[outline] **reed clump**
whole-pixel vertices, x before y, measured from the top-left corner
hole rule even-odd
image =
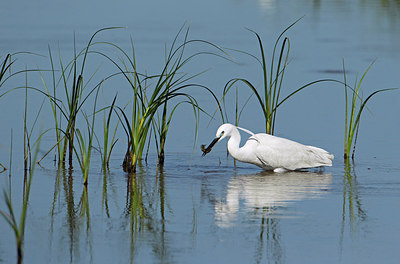
[[[256,37],[258,42],[261,58],[245,52],[240,52],[250,56],[255,59],[261,65],[263,85],[260,89],[250,81],[244,78],[233,78],[226,83],[223,93],[223,99],[231,89],[231,88],[240,83],[249,88],[251,92],[255,97],[260,107],[264,117],[265,127],[266,133],[274,135],[277,110],[280,105],[302,90],[312,85],[323,82],[332,81],[336,82],[336,80],[330,79],[322,79],[310,82],[298,88],[282,99],[281,94],[285,73],[289,63],[290,41],[288,37],[283,38],[284,34],[302,18],[300,18],[285,29],[278,37],[276,41],[272,53],[270,65],[267,64],[264,47],[263,43],[259,34],[254,31],[250,30]],[[281,45],[279,50],[279,44]]]
[[[41,134],[34,145],[34,152],[33,159],[30,160],[29,169],[25,171],[23,188],[22,193],[22,203],[18,219],[15,208],[13,204],[11,193],[11,182],[10,185],[10,190],[3,190],[4,200],[6,204],[7,211],[0,211],[0,215],[2,215],[8,225],[12,228],[16,242],[17,258],[17,263],[22,263],[24,254],[23,255],[23,250],[25,234],[27,213],[27,209],[29,202],[30,193],[35,167],[37,155],[39,148],[40,148]],[[11,157],[9,162],[11,163]],[[10,179],[11,177],[11,171],[10,173]]]
[[[86,89],[90,82],[93,78],[97,71],[96,69],[93,74],[87,76],[85,69],[87,63],[88,55],[93,52],[91,49],[94,44],[94,39],[100,32],[115,28],[102,28],[94,33],[91,37],[87,45],[79,52],[77,52],[74,40],[74,44],[73,59],[64,65],[60,52],[59,57],[59,67],[56,67],[50,47],[49,48],[49,58],[51,67],[52,81],[50,86],[46,82],[42,72],[40,71],[45,91],[41,92],[48,98],[52,111],[57,142],[55,146],[57,151],[58,164],[64,166],[67,159],[67,153],[70,168],[72,168],[73,153],[76,153],[74,144],[76,136],[80,137],[77,131],[77,122],[78,116],[83,107],[88,100],[101,86],[102,82],[89,89]],[[58,90],[59,85],[63,88],[60,96]]]
[[[344,154],[344,159],[347,160],[350,158],[351,149],[353,149],[351,157],[354,160],[357,138],[361,119],[361,115],[364,109],[366,109],[366,105],[369,100],[377,94],[385,91],[394,90],[393,88],[384,89],[380,89],[375,91],[369,94],[364,100],[362,96],[361,85],[366,75],[374,63],[375,61],[372,62],[365,71],[359,80],[356,78],[355,82],[354,87],[349,86],[347,83],[346,73],[344,59],[343,62],[344,83],[345,103],[345,131]]]
[[[131,39],[131,55],[115,44],[107,43],[116,48],[119,53],[118,59],[114,59],[104,53],[100,53],[111,61],[118,69],[132,91],[132,99],[131,104],[124,107],[116,105],[114,107],[127,137],[127,148],[123,164],[124,170],[128,172],[135,172],[137,164],[142,158],[145,145],[151,141],[150,134],[153,130],[155,138],[155,143],[158,155],[158,161],[160,165],[164,165],[165,155],[165,145],[169,127],[175,112],[179,106],[186,103],[193,109],[197,132],[197,117],[200,111],[205,112],[199,105],[195,97],[190,94],[187,90],[196,88],[201,89],[210,94],[215,101],[219,104],[218,100],[212,90],[202,85],[193,83],[190,81],[200,74],[190,75],[183,73],[183,67],[196,57],[203,54],[211,54],[221,56],[216,53],[225,53],[222,49],[212,43],[202,40],[188,40],[189,27],[184,33],[182,43],[178,45],[178,40],[183,31],[184,27],[182,27],[174,39],[171,46],[168,50],[165,63],[159,74],[144,74],[139,72],[136,60],[134,44]],[[199,52],[185,56],[185,51],[188,45],[197,43],[204,44],[215,49],[215,53],[205,52]]]

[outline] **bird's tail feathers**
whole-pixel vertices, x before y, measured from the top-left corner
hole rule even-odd
[[[326,166],[331,166],[332,164],[332,160],[334,159],[334,155],[330,153],[323,149],[316,147],[312,146],[308,146],[308,147],[310,150],[311,151],[320,158],[320,162],[324,164]]]

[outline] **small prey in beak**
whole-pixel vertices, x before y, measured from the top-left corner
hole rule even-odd
[[[213,146],[219,141],[220,137],[215,138],[212,142],[211,142],[207,148],[205,148],[205,145],[201,145],[201,149],[203,153],[202,156],[204,156],[211,151]]]

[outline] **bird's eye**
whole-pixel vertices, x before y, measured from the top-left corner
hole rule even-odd
[[[224,131],[222,131],[220,135],[221,138],[224,134]]]

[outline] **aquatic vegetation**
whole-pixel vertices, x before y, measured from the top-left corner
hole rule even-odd
[[[89,77],[86,83],[84,81],[84,71],[87,61],[87,57],[93,44],[93,41],[96,35],[103,31],[115,28],[102,28],[94,33],[91,37],[87,45],[77,54],[75,40],[74,45],[73,59],[68,63],[65,66],[59,53],[59,64],[60,70],[56,69],[50,47],[49,48],[49,57],[51,66],[52,80],[52,91],[49,90],[41,70],[42,81],[46,91],[42,93],[49,99],[52,110],[54,120],[57,143],[58,160],[59,164],[65,164],[67,151],[70,168],[72,166],[72,162],[74,150],[74,140],[76,133],[76,125],[78,114],[89,97],[99,88],[100,84],[97,85],[88,92],[84,94],[84,90],[92,79],[97,70]],[[61,99],[57,92],[57,88],[60,84],[63,88],[66,102]],[[63,119],[65,119],[67,125],[64,129],[61,125]],[[56,77],[56,73],[61,75]],[[80,61],[80,66],[77,65]]]
[[[44,99],[42,102],[36,114],[36,116],[30,130],[28,130],[28,124],[27,126],[28,118],[28,112],[32,115],[32,111],[28,111],[28,91],[30,89],[28,86],[28,71],[25,71],[26,76],[25,99],[24,107],[25,107],[23,118],[24,120],[24,140],[23,144],[24,150],[24,169],[25,173],[24,177],[26,178],[27,176],[27,172],[31,169],[32,159],[31,155],[32,151],[32,147],[33,147],[37,144],[41,137],[41,134],[40,136],[33,144],[31,143],[32,139],[33,132],[38,120],[44,105]],[[49,130],[47,130],[42,133],[43,134],[44,134]]]
[[[162,89],[165,97],[165,99],[160,106],[162,109],[160,119],[158,115],[154,123],[154,128],[157,138],[156,143],[159,165],[163,166],[165,158],[165,145],[169,127],[173,116],[177,108],[184,103],[188,104],[192,107],[195,123],[195,142],[197,136],[198,116],[200,112],[206,113],[199,105],[195,97],[184,91],[183,90],[187,88],[199,88],[208,92],[219,106],[219,102],[216,96],[212,90],[204,86],[188,82],[197,76],[201,74],[201,73],[189,76],[185,72],[184,74],[180,73],[181,69],[196,56],[203,54],[220,56],[217,53],[199,52],[184,58],[184,54],[186,46],[191,43],[202,43],[217,50],[218,51],[226,54],[222,49],[212,43],[201,40],[188,40],[189,27],[186,31],[182,45],[176,47],[177,40],[183,28],[183,26],[176,36],[171,46],[163,69],[162,70],[161,74],[151,77],[157,79],[157,82],[155,90]],[[177,97],[183,98],[173,105],[172,110],[169,111],[168,105],[170,105],[173,98],[179,98]]]
[[[359,128],[361,115],[366,106],[367,102],[375,95],[382,92],[392,90],[394,89],[383,89],[377,90],[368,95],[365,100],[363,100],[360,88],[364,78],[372,66],[374,62],[372,62],[363,74],[359,81],[356,77],[354,89],[347,85],[346,73],[345,68],[344,59],[343,62],[344,81],[345,101],[345,132],[344,155],[344,159],[347,160],[350,156],[351,149],[353,146],[353,151],[351,156],[354,160],[354,156]]]
[[[7,54],[3,61],[2,61],[0,65],[1,65],[0,76],[0,89],[4,82],[3,80],[6,73],[10,68],[12,63],[10,60],[11,60],[11,55],[9,54]],[[5,166],[4,165],[0,163],[0,167],[1,169],[0,173],[1,173],[7,170]]]
[[[4,84],[6,77],[5,79],[6,72],[10,69],[13,62],[11,60],[11,54],[7,54],[6,56],[0,64],[1,67],[0,72],[0,87]],[[1,56],[0,58],[1,60]]]
[[[158,138],[156,141],[156,145],[158,156],[159,164],[163,166],[165,158],[165,147],[166,139],[170,123],[173,115],[178,106],[184,101],[180,102],[174,106],[172,111],[168,114],[168,102],[173,94],[171,90],[182,85],[192,77],[185,79],[179,75],[179,70],[187,61],[183,57],[184,55],[185,45],[177,48],[179,49],[174,50],[175,45],[180,32],[176,36],[172,44],[164,67],[161,74],[157,77],[157,88],[159,87],[165,90],[166,94],[166,100],[162,104],[162,108],[161,119],[158,117],[154,123],[154,129]],[[189,103],[194,107],[194,115],[197,125],[197,120],[196,107],[198,107],[196,99],[188,94],[183,93],[180,95],[187,98]],[[184,39],[184,43],[187,43],[188,28]]]
[[[36,70],[29,69],[18,70],[14,72],[11,71],[11,66],[16,62],[16,58],[12,59],[12,57],[16,57],[16,55],[23,54],[35,55],[40,56],[40,55],[29,52],[15,52],[17,53],[10,54],[10,53],[6,55],[4,59],[3,60],[1,54],[0,57],[0,88],[11,78],[15,76],[19,75],[22,73],[31,72],[35,72]],[[0,98],[9,92],[20,88],[26,88],[24,87],[18,87],[16,88],[10,89],[1,94],[0,93]],[[6,76],[8,70],[9,74],[7,75]]]
[[[14,76],[18,74],[25,73],[26,79],[26,86],[24,87],[18,87],[21,88],[25,88],[27,94],[28,85],[28,70],[16,71],[18,72],[12,73],[11,71],[11,67],[15,60],[11,60],[11,54],[7,54],[3,61],[0,64],[1,69],[0,70],[0,88],[4,85],[7,80]],[[27,95],[25,97],[25,103],[24,124],[24,133],[28,138],[29,136],[26,128],[27,110]],[[0,98],[7,94],[8,93],[18,88],[13,88],[15,89],[10,89],[0,94]],[[27,167],[27,156],[28,150],[24,149],[25,161],[25,170]],[[4,165],[0,163],[0,168],[2,169],[0,173],[5,171],[7,170],[5,166]],[[27,139],[24,135],[24,148],[26,148],[27,147],[26,140]],[[9,74],[6,78],[6,74],[9,70]]]
[[[131,38],[131,54],[112,42],[94,42],[95,38],[100,32],[116,28],[102,28],[93,34],[84,48],[78,53],[74,39],[73,59],[65,65],[60,52],[57,68],[50,46],[48,49],[51,71],[35,70],[40,73],[45,91],[40,91],[49,101],[54,121],[54,129],[56,136],[56,143],[53,147],[57,149],[58,164],[64,166],[68,152],[69,167],[72,168],[72,159],[74,153],[82,170],[85,186],[87,183],[93,144],[93,138],[97,140],[101,157],[103,170],[107,168],[111,153],[117,141],[117,131],[120,122],[128,139],[123,165],[124,171],[135,172],[137,164],[142,158],[145,145],[155,144],[159,165],[163,166],[165,159],[165,148],[168,132],[176,110],[186,103],[193,110],[195,130],[195,143],[197,137],[198,117],[200,112],[208,114],[200,106],[192,91],[202,90],[209,94],[217,104],[223,118],[228,116],[226,112],[225,97],[232,87],[236,87],[235,116],[235,125],[239,123],[240,117],[251,98],[255,97],[264,115],[266,133],[274,134],[277,110],[280,105],[303,89],[317,83],[326,81],[341,82],[330,79],[324,79],[311,82],[295,90],[282,99],[281,92],[286,70],[289,60],[290,40],[283,35],[301,19],[299,19],[283,30],[273,45],[271,63],[267,64],[264,46],[259,34],[250,30],[257,39],[261,58],[242,51],[254,59],[261,65],[264,86],[260,90],[248,80],[243,78],[235,78],[228,81],[224,87],[222,99],[226,113],[223,113],[219,101],[212,90],[203,85],[192,82],[201,72],[190,75],[184,72],[184,66],[200,55],[213,55],[229,60],[229,56],[223,49],[208,41],[197,39],[189,39],[189,28],[181,27],[166,52],[165,61],[159,74],[144,74],[139,72],[135,54],[135,48]],[[353,90],[352,103],[348,106],[348,86],[345,79],[346,120],[345,158],[349,156],[351,146],[353,146],[353,157],[361,113],[367,101],[374,95],[387,89],[377,90],[363,101],[359,94],[360,85],[369,67]],[[123,107],[119,105],[115,96],[110,106],[104,107],[100,110],[96,110],[98,91],[105,81],[119,76],[125,80],[131,90],[132,100]],[[86,66],[89,54],[95,54],[107,59],[119,71],[105,77],[96,85],[90,84],[100,67],[92,72],[86,80]],[[240,110],[239,105],[239,82],[251,90],[251,94]],[[103,111],[103,139],[98,138],[95,132],[95,116]],[[1,64],[0,78],[4,78],[5,73],[13,62],[8,54]],[[213,51],[197,51],[187,55],[188,45],[201,44]],[[90,118],[85,113],[84,105],[94,96],[94,109]],[[104,51],[94,50],[93,45],[104,45],[112,49],[116,58]],[[112,130],[110,127],[114,112],[118,117],[118,123]],[[77,126],[78,116],[83,116],[84,129]],[[30,149],[28,134],[25,126],[25,135],[29,142],[23,145]],[[49,72],[51,76],[51,87],[45,79]],[[358,112],[355,111],[358,99],[360,103]],[[57,91],[61,85],[62,92]],[[23,153],[30,153],[29,149]],[[0,84],[5,82],[0,79]],[[26,68],[23,72],[29,72]],[[86,128],[88,133],[83,132]]]
[[[89,117],[84,113],[85,120],[87,124],[87,135],[88,139],[86,141],[79,128],[75,131],[77,136],[78,148],[74,146],[74,150],[83,174],[84,181],[84,185],[87,185],[91,158],[94,135],[94,131],[96,111],[97,99],[98,94],[99,90],[97,90],[94,106],[91,124],[89,121]]]
[[[115,109],[115,104],[117,97],[118,96],[115,96],[112,103],[108,109],[107,118],[106,117],[106,112],[103,112],[104,116],[103,117],[103,147],[101,148],[99,142],[99,149],[102,161],[103,171],[105,171],[108,167],[112,151],[117,143],[118,139],[116,139],[116,133],[118,128],[119,122],[118,122],[113,131],[111,141],[109,137],[110,135],[110,126],[112,114]],[[100,141],[97,138],[98,142]]]
[[[22,205],[20,214],[19,221],[15,212],[11,194],[11,185],[9,191],[3,190],[4,198],[7,207],[7,211],[0,211],[0,213],[8,224],[13,230],[16,241],[17,255],[17,263],[22,263],[23,259],[23,248],[25,233],[27,213],[27,209],[28,205],[32,181],[35,168],[37,154],[40,146],[40,136],[37,142],[38,142],[35,149],[34,156],[30,163],[30,168],[28,176],[24,181],[23,190]]]
[[[187,57],[189,44],[196,43],[205,44],[224,54],[218,47],[201,40],[189,40],[187,30],[180,44],[183,30],[175,38],[166,52],[165,62],[157,74],[139,73],[132,41],[132,53],[130,54],[111,43],[91,43],[80,52],[74,52],[74,59],[65,65],[60,56],[59,66],[55,67],[52,52],[49,48],[50,60],[52,69],[39,71],[43,79],[52,75],[52,85],[45,81],[44,99],[52,111],[51,122],[55,125],[56,139],[49,144],[58,149],[59,165],[54,169],[60,174],[54,177],[55,184],[50,211],[50,245],[61,239],[64,246],[70,243],[69,253],[71,257],[70,262],[84,262],[77,259],[83,244],[94,239],[89,230],[97,225],[97,221],[104,221],[108,228],[99,236],[117,237],[121,243],[127,242],[124,232],[130,228],[132,261],[142,247],[144,239],[151,235],[150,243],[162,262],[166,262],[171,233],[176,227],[187,230],[178,235],[192,233],[194,244],[204,225],[203,220],[218,221],[217,209],[221,190],[213,190],[214,184],[220,184],[222,174],[224,192],[226,180],[233,175],[226,175],[226,167],[219,172],[213,171],[212,165],[200,162],[187,170],[178,166],[179,173],[197,174],[192,180],[202,183],[192,190],[192,195],[199,195],[193,201],[192,207],[187,210],[188,202],[173,204],[177,193],[171,192],[171,200],[167,194],[174,181],[175,171],[170,171],[164,176],[163,169],[167,136],[178,110],[193,111],[193,122],[197,132],[199,113],[206,113],[199,104],[201,99],[197,95],[199,91],[207,93],[220,106],[214,92],[206,87],[192,82],[200,73],[193,75],[185,73],[185,66],[197,56],[207,52],[198,52]],[[227,101],[227,106],[234,108],[236,126],[246,106],[255,96],[267,114],[266,129],[274,133],[277,109],[288,97],[281,100],[280,92],[288,63],[289,39],[283,40],[281,51],[273,62],[274,71],[269,75],[264,56],[264,48],[259,35],[253,31],[258,40],[263,59],[259,60],[265,75],[266,95],[244,79],[233,80],[225,88],[223,100],[225,112],[221,119],[228,118],[225,96],[229,90],[236,90],[236,101]],[[35,113],[28,108],[30,87],[26,78],[24,122],[24,160],[27,174],[20,219],[15,209],[17,193],[4,192],[6,207],[1,213],[15,233],[18,257],[22,259],[27,206],[33,170],[29,169],[37,158],[30,159],[32,131],[27,126],[28,117]],[[280,210],[286,206],[260,204],[252,206],[255,210],[238,211],[238,226],[243,222],[240,218],[250,212],[252,228],[259,218],[257,256],[260,262],[264,257],[264,251],[280,263],[284,238],[279,230],[279,218],[288,214]],[[353,88],[347,85],[345,73],[346,118],[346,138],[350,135],[355,148],[361,113],[367,101],[375,94],[384,90],[376,91],[363,102],[360,87],[368,69]],[[365,217],[357,192],[353,190],[356,184],[355,177],[351,178],[346,170],[343,186],[343,215],[349,215],[350,225]],[[117,72],[102,79],[99,84],[93,86],[92,75],[86,80],[88,70],[82,73],[86,54],[101,55],[118,68]],[[98,148],[101,158],[103,178],[102,207],[107,219],[98,216],[96,201],[101,190],[89,192],[89,170],[101,170],[92,163],[96,157],[93,152],[93,140],[97,140]],[[108,166],[112,152],[118,139],[121,126],[128,137],[124,166],[125,171],[134,172],[123,175],[109,173]],[[129,89],[129,103],[123,106],[118,96],[106,98],[106,106],[98,104],[98,95],[103,86],[112,87],[107,80],[115,77],[123,77],[123,86]],[[140,162],[147,145],[158,157],[149,156],[153,163],[146,166],[149,170],[142,174]],[[239,104],[239,88],[236,84],[246,84],[253,92],[243,104]],[[71,144],[73,150],[74,166],[79,165],[80,170],[67,169],[63,166]],[[116,49],[116,60],[106,51],[95,51],[92,47],[99,44]],[[183,219],[186,225],[178,226],[174,219],[179,213],[175,208],[185,212]],[[210,206],[206,206],[209,219],[201,219],[200,214],[204,212],[204,203],[207,199]],[[265,186],[260,185],[262,176],[254,182],[256,187],[265,194]],[[38,207],[33,186],[30,203]],[[86,222],[87,240],[82,240],[82,231]],[[330,186],[318,188],[321,192],[330,192]],[[126,180],[126,190],[121,192],[120,183]],[[250,181],[247,176],[238,182],[242,185]],[[29,244],[30,231],[28,218],[28,232],[25,239]],[[248,168],[239,167],[236,171],[240,173]],[[346,224],[343,220],[341,241]],[[97,187],[95,179],[91,178],[91,184]],[[121,209],[125,216],[121,225]],[[78,186],[81,182],[81,171],[84,186]],[[174,246],[171,250],[172,254],[178,248]],[[53,224],[62,226],[59,231]],[[28,206],[29,211],[37,208]],[[211,149],[204,148],[205,154]],[[69,133],[73,133],[73,143]],[[289,189],[290,194],[297,192]],[[222,209],[220,215],[226,215]],[[279,42],[274,48],[279,49]],[[90,209],[89,199],[93,205]],[[160,166],[156,167],[157,159]]]
[[[116,45],[109,43],[108,44],[114,46],[121,54],[117,60],[113,59],[105,54],[101,54],[108,58],[119,70],[132,90],[132,103],[131,101],[132,113],[128,112],[129,106],[122,107],[115,106],[118,115],[128,139],[128,145],[123,164],[124,171],[135,172],[137,163],[142,159],[145,144],[150,140],[149,136],[152,130],[154,131],[159,163],[161,166],[164,162],[165,156],[165,144],[169,127],[175,112],[179,106],[185,103],[191,106],[195,115],[196,133],[197,131],[197,117],[199,112],[205,112],[198,104],[196,98],[185,91],[190,88],[199,88],[209,93],[219,106],[218,100],[212,90],[199,84],[189,83],[189,81],[202,73],[189,76],[182,72],[182,67],[198,55],[205,54],[219,55],[215,53],[205,52],[198,52],[185,57],[184,54],[187,45],[194,43],[201,43],[213,48],[218,52],[224,53],[222,49],[212,43],[202,40],[188,40],[189,27],[184,35],[183,44],[177,45],[178,37],[182,34],[183,26],[176,36],[167,54],[165,63],[160,74],[150,75],[146,75],[138,72],[133,41],[131,40],[132,56]]]
[[[124,171],[135,172],[137,163],[141,159],[144,147],[147,140],[147,136],[151,125],[152,120],[160,103],[158,100],[157,95],[158,91],[154,91],[152,97],[148,101],[146,93],[146,88],[142,82],[141,77],[136,69],[135,51],[132,43],[132,60],[124,51],[120,50],[125,56],[129,64],[126,64],[121,57],[123,67],[119,66],[116,62],[112,60],[119,69],[127,81],[132,91],[132,117],[128,119],[128,115],[126,112],[126,107],[124,108],[117,106],[117,113],[127,136],[128,140],[128,145],[123,164]]]
[[[16,241],[17,253],[17,263],[22,263],[23,259],[23,247],[26,223],[27,211],[33,175],[34,173],[37,156],[40,146],[41,138],[44,133],[40,133],[38,138],[32,145],[31,141],[33,130],[36,124],[42,108],[43,104],[41,104],[31,129],[29,131],[27,126],[28,114],[28,85],[27,87],[28,79],[28,71],[25,71],[26,79],[24,113],[24,137],[23,148],[24,171],[22,196],[22,206],[20,214],[19,221],[16,216],[12,200],[11,191],[11,177],[12,155],[12,131],[11,134],[10,169],[9,173],[9,191],[3,190],[4,196],[4,200],[6,204],[8,212],[4,211],[0,211],[0,213],[13,230]],[[32,148],[34,151],[34,155],[32,159]]]
[[[277,111],[278,107],[284,102],[302,90],[314,84],[329,81],[336,81],[329,79],[323,79],[310,82],[298,88],[282,99],[281,98],[281,91],[285,74],[286,68],[289,62],[290,41],[288,37],[283,38],[283,35],[301,19],[301,17],[289,26],[278,36],[273,49],[271,61],[269,69],[266,60],[263,43],[259,34],[254,31],[250,30],[257,38],[261,55],[261,59],[251,54],[244,52],[246,54],[257,60],[257,62],[262,66],[263,86],[261,91],[250,81],[244,78],[233,78],[226,83],[223,93],[223,99],[235,84],[242,83],[251,90],[252,94],[254,94],[261,109],[265,120],[265,129],[267,134],[274,134]],[[282,43],[279,54],[277,49],[279,43]]]
[[[0,173],[2,173],[8,169],[3,165],[0,163],[0,169],[1,167]]]

